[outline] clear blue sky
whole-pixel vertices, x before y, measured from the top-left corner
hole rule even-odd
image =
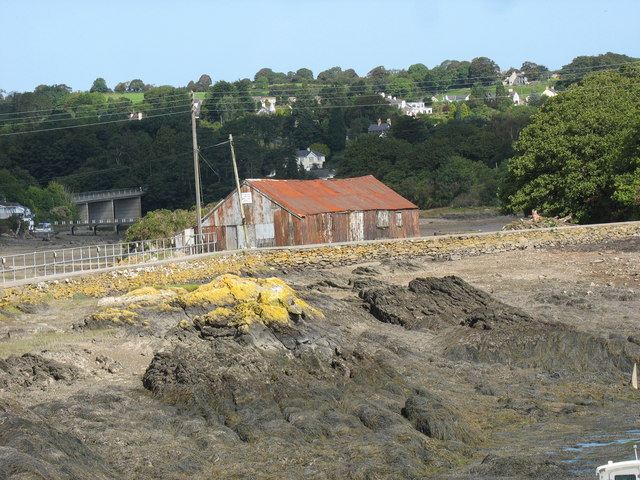
[[[89,89],[96,78],[103,77],[111,89],[119,82],[139,78],[148,84],[182,86],[206,72],[214,81],[250,78],[264,66],[284,73],[306,67],[316,74],[331,67],[352,68],[361,76],[380,64],[391,70],[405,68],[420,62],[431,68],[447,59],[468,60],[481,56],[489,57],[503,69],[518,67],[526,60],[557,69],[580,55],[597,55],[610,51],[640,58],[639,0],[319,0],[129,0],[0,0],[0,91],[31,91],[38,85],[66,84],[76,91]]]

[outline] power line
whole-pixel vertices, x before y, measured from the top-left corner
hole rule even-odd
[[[0,133],[0,137],[7,136],[28,134],[31,133],[38,133],[54,131],[68,129],[85,127],[118,123],[129,122],[133,120],[128,119],[122,119],[103,122],[97,122],[84,124],[70,125],[58,127],[43,129],[30,130],[18,132],[4,133]],[[146,117],[147,119],[152,118],[168,116],[189,113],[189,109],[181,112],[173,112],[162,114],[154,115],[150,115]]]
[[[132,121],[128,118],[87,123],[80,123],[49,128],[44,128],[5,133],[0,133],[0,137],[52,131]],[[157,97],[158,99],[182,97],[182,99],[174,100],[166,105],[156,107],[154,111],[162,111],[177,108],[185,108],[174,112],[148,114],[145,118],[154,118],[189,113],[190,103],[184,103],[184,95],[171,95],[164,97]],[[125,112],[114,112],[61,119],[36,121],[23,123],[12,123],[7,122],[1,126],[10,127],[30,125],[40,125],[44,123],[81,121],[90,118],[99,118],[125,114]],[[388,106],[394,107],[390,104],[379,103],[361,104],[345,103],[343,104],[317,104],[308,106],[296,105],[295,110],[329,109],[340,108],[358,108]],[[221,113],[254,112],[254,108],[248,108],[242,98],[220,104],[219,108],[208,107],[208,111]],[[324,101],[351,100],[353,96],[339,95],[322,97]],[[628,84],[594,87],[589,90],[639,85],[637,82]],[[448,100],[435,100],[433,103],[448,103]],[[512,95],[495,96],[494,98],[508,98]],[[378,96],[379,94],[371,92],[369,96]],[[598,71],[607,72],[598,67]],[[31,120],[32,116],[26,119]],[[151,101],[155,101],[154,97]]]
[[[346,89],[353,93],[358,91],[362,92],[369,91],[373,88],[385,88],[392,87],[393,83],[379,83],[374,85],[371,84],[359,85],[346,84],[342,85],[310,85],[306,87],[296,87],[291,85],[287,85],[293,89],[288,96],[296,96],[306,92],[311,93],[315,93],[322,90],[341,89]],[[577,67],[572,69],[562,70],[557,70],[554,72],[562,72],[564,76],[572,76],[576,78],[581,77],[586,72],[604,71],[611,70],[611,67],[619,67],[625,65],[632,65],[639,64],[640,61],[609,64],[594,66]],[[162,101],[166,99],[179,98],[176,102],[185,101],[189,101],[187,92],[176,93],[176,94],[145,98],[144,100],[145,104],[152,104],[156,101]],[[408,84],[418,88],[436,87],[443,81],[441,80],[415,81],[405,77],[398,77],[407,80]],[[119,102],[109,101],[104,103],[86,105],[89,107],[95,108],[104,107],[111,107],[119,105],[132,105],[131,100],[125,99]],[[0,117],[15,115],[22,115],[49,112],[56,109],[55,107],[48,109],[18,112],[0,113]],[[485,76],[480,77],[450,78],[448,79],[454,82],[466,82],[467,84],[488,78]],[[213,94],[218,95],[236,95],[239,93],[235,90],[208,92],[209,95]],[[62,113],[50,114],[47,116],[58,115],[66,115],[69,113],[61,112]],[[552,71],[542,73],[552,75]],[[358,79],[365,81],[371,79],[365,78]],[[287,96],[285,93],[278,96]],[[572,75],[571,72],[577,72]]]

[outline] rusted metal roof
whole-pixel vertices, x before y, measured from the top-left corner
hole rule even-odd
[[[303,216],[329,212],[340,212],[378,210],[395,210],[418,209],[418,207],[388,187],[371,175],[361,177],[345,179],[311,180],[291,180],[253,179],[245,180],[246,183],[296,215]]]

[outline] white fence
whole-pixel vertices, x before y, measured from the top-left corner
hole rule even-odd
[[[0,255],[0,286],[6,286],[12,283],[27,283],[32,280],[43,279],[56,275],[73,274],[77,272],[86,272],[114,267],[156,262],[172,258],[208,253],[217,251],[217,239],[215,234],[203,234],[201,238],[188,232],[173,238],[124,243],[105,244],[11,255]]]

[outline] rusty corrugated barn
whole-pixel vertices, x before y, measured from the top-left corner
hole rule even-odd
[[[370,175],[362,177],[345,179],[315,180],[247,179],[241,185],[242,205],[246,220],[250,247],[259,247],[316,244],[377,239],[414,237],[419,235],[418,207]],[[224,250],[246,247],[238,194],[235,190],[203,218],[203,233],[216,233],[218,242],[218,248]]]

